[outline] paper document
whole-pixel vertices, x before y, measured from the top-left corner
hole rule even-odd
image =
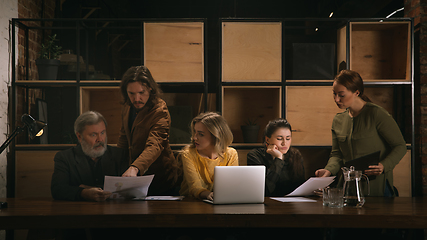
[[[146,196],[148,197],[140,198],[135,198],[131,200],[138,201],[148,201],[152,200],[157,201],[179,201],[183,199],[185,197],[183,196]]]
[[[313,191],[326,187],[334,181],[335,176],[331,177],[312,177],[305,182],[292,192],[285,196],[304,196],[313,195]]]
[[[317,202],[317,201],[312,199],[301,197],[271,197],[271,199],[282,202]]]
[[[142,198],[147,196],[148,189],[155,175],[147,175],[149,176],[125,177],[105,176],[104,187],[104,191],[109,191],[113,193],[110,198]]]

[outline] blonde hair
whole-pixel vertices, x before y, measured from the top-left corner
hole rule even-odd
[[[199,122],[205,125],[206,127],[214,138],[214,143],[215,147],[214,148],[217,154],[223,157],[223,153],[225,153],[228,147],[233,141],[233,135],[226,121],[220,114],[213,112],[206,112],[200,114],[193,119],[191,123],[191,130],[192,136],[191,140],[192,144],[188,147],[195,148],[193,137],[195,133],[194,130],[194,125]]]

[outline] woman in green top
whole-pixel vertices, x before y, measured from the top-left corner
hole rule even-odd
[[[319,177],[325,177],[337,174],[346,162],[375,152],[380,151],[380,161],[378,165],[369,166],[369,170],[365,170],[365,174],[369,176],[377,176],[370,183],[370,196],[396,196],[393,187],[393,169],[399,162],[406,153],[406,143],[397,124],[389,113],[381,107],[372,103],[364,94],[363,80],[357,72],[349,70],[342,70],[335,78],[333,85],[334,100],[340,109],[345,109],[345,111],[336,115],[332,124],[332,149],[329,161],[324,169],[319,169],[314,174]]]

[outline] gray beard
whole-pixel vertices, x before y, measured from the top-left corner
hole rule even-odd
[[[92,158],[97,158],[103,156],[107,148],[107,137],[104,142],[101,142],[94,145],[93,147],[82,138],[81,142],[80,143],[82,147],[83,152],[88,156]],[[102,146],[102,149],[98,150],[93,149],[98,146]]]

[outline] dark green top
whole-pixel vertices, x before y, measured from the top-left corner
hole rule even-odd
[[[383,196],[386,185],[386,179],[392,187],[393,185],[393,169],[399,162],[406,153],[406,143],[397,124],[389,113],[381,107],[372,103],[368,102],[356,117],[350,117],[348,109],[342,113],[338,113],[335,117],[332,124],[332,149],[329,161],[325,169],[329,170],[334,176],[338,173],[345,162],[379,151],[380,151],[380,161],[384,166],[384,173],[370,181],[370,196]]]

